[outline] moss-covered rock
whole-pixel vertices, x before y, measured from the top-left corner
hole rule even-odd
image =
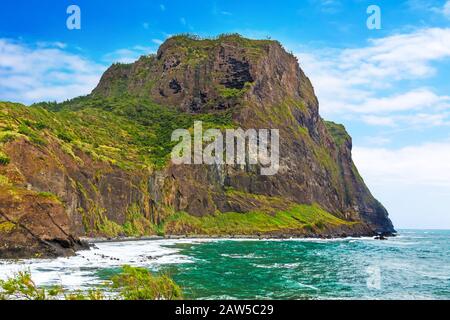
[[[339,147],[343,145],[347,142],[351,141],[351,138],[342,124],[337,124],[331,121],[324,121],[325,125],[327,129],[337,146],[339,146]]]

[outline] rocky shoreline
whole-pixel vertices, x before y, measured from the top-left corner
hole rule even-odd
[[[192,239],[230,240],[239,239],[245,240],[248,239],[254,240],[293,239],[333,239],[356,238],[371,237],[378,240],[384,240],[397,235],[394,233],[386,233],[380,234],[374,233],[365,235],[357,234],[342,234],[338,236],[320,235],[299,236],[298,234],[261,235],[179,235],[157,236],[129,237],[108,238],[104,237],[94,237],[96,238],[84,237],[80,238],[81,241],[91,244],[102,243],[120,242],[143,241],[173,240]]]
[[[80,237],[79,239],[69,238],[71,239],[40,240],[40,244],[39,248],[27,248],[18,244],[11,246],[0,248],[0,259],[10,260],[36,258],[45,259],[50,259],[60,257],[68,257],[76,255],[76,252],[95,248],[95,244],[102,243],[142,241],[151,241],[192,239],[229,240],[270,240],[277,239],[281,240],[286,239],[333,239],[356,238],[371,237],[377,240],[386,240],[390,237],[395,237],[396,233],[377,233],[373,232],[368,234],[358,233],[343,233],[331,235],[316,234],[282,233],[247,235],[207,235],[203,234],[193,235],[173,235],[159,236],[155,235],[151,236],[133,237],[117,237],[113,238],[101,237]],[[38,256],[35,252],[39,252]]]

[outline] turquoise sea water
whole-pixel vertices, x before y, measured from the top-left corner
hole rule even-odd
[[[0,262],[0,278],[17,271],[28,269],[40,285],[61,284],[67,287],[85,289],[102,283],[124,264],[143,266],[155,271],[169,272],[183,288],[187,298],[200,299],[350,299],[450,299],[450,231],[401,230],[399,236],[385,241],[380,241],[369,238],[356,238],[325,240],[316,239],[302,240],[173,240],[100,243],[97,249],[80,253],[77,257],[49,260],[37,260],[14,262]]]

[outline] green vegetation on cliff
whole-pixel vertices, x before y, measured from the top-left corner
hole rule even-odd
[[[120,236],[135,237],[154,235],[186,235],[190,236],[197,235],[219,236],[224,235],[253,235],[290,234],[294,233],[303,234],[319,233],[323,230],[343,226],[350,226],[356,223],[343,220],[329,213],[316,204],[310,205],[299,205],[277,197],[270,197],[259,195],[255,195],[229,190],[228,194],[236,203],[240,202],[255,201],[261,209],[245,213],[229,212],[223,213],[219,212],[201,217],[196,217],[184,212],[173,212],[169,207],[167,216],[158,224],[152,223],[142,215],[138,207],[133,205],[128,211],[125,223],[121,225],[110,220],[104,215],[97,216],[96,221],[92,224],[86,224],[86,230],[88,234],[91,232],[112,238]],[[94,229],[89,226],[93,225]]]
[[[10,160],[10,159],[6,154],[1,151],[0,152],[0,165],[5,165],[9,164]]]
[[[184,34],[176,35],[168,39],[167,42],[171,44],[177,51],[179,53],[185,54],[191,65],[194,65],[206,57],[213,47],[226,43],[237,45],[246,50],[246,54],[248,57],[255,58],[261,56],[264,52],[264,47],[275,42],[274,40],[260,40],[250,39],[243,37],[239,34],[235,33],[225,33],[215,37],[203,38],[196,35],[188,34]]]
[[[195,120],[202,120],[205,127],[211,126],[225,128],[234,126],[229,112],[223,112],[195,115],[178,112],[174,109],[160,106],[149,101],[128,96],[121,98],[102,98],[89,96],[77,98],[63,103],[42,103],[28,107],[18,104],[0,103],[0,159],[0,164],[9,164],[9,157],[2,150],[2,145],[17,139],[24,138],[42,148],[51,148],[51,144],[56,143],[60,145],[62,150],[81,165],[83,161],[80,152],[84,152],[95,160],[107,162],[126,170],[163,167],[173,146],[170,137],[173,130],[179,128],[191,128]],[[246,213],[218,213],[200,218],[181,212],[173,213],[156,225],[144,216],[143,210],[136,204],[131,205],[125,215],[125,223],[114,222],[105,214],[105,210],[94,203],[87,212],[79,208],[86,234],[111,237],[124,236],[140,237],[145,235],[168,234],[201,234],[210,235],[233,234],[251,235],[290,232],[295,229],[304,232],[318,232],[325,226],[336,226],[348,223],[323,210],[317,205],[300,205],[292,203],[288,208],[279,209],[281,203],[287,203],[282,199],[246,194],[242,198],[246,201],[253,198],[259,201],[259,210]],[[315,144],[311,139],[306,128],[301,127],[297,137],[308,143],[318,159],[330,173],[335,184],[339,176],[336,165],[327,152]],[[287,101],[272,117],[277,123],[287,118],[294,121],[291,108],[305,109],[304,105],[295,101]],[[339,144],[346,137],[341,126],[327,122],[327,126]],[[86,199],[90,198],[85,188],[77,184],[80,191]],[[56,195],[43,191],[40,195],[57,199]],[[10,184],[5,176],[2,184]],[[237,193],[230,190],[229,196]]]
[[[136,204],[132,204],[125,214],[125,222],[122,224],[112,221],[106,216],[104,210],[94,206],[91,210],[87,213],[80,209],[84,228],[87,234],[93,236],[99,235],[111,238],[120,236],[137,237],[153,235],[157,235],[161,233],[160,227],[154,224],[147,218],[144,215],[141,208]]]
[[[345,128],[342,124],[337,124],[331,121],[324,121],[325,125],[327,129],[337,146],[339,146],[339,147],[348,141],[351,141],[351,139]]]
[[[223,128],[232,126],[231,116],[230,112],[219,112],[212,114],[193,115],[180,112],[174,109],[161,106],[146,100],[125,96],[121,98],[80,97],[60,104],[54,103],[42,103],[28,107],[18,104],[0,102],[0,139],[0,165],[9,163],[9,157],[1,151],[1,144],[23,137],[35,144],[44,147],[52,141],[56,141],[62,146],[64,151],[78,161],[83,161],[77,155],[77,151],[85,152],[95,160],[104,161],[125,169],[135,169],[149,167],[161,168],[165,165],[172,149],[176,143],[171,141],[171,134],[175,129],[192,127],[195,120],[203,121],[205,126]]]
[[[234,201],[253,201],[257,202],[260,209],[246,213],[227,212],[223,213],[218,212],[215,214],[202,217],[196,217],[183,212],[178,212],[168,217],[164,222],[162,228],[166,234],[196,235],[194,234],[211,235],[259,235],[282,234],[290,234],[294,233],[303,234],[318,233],[325,228],[330,228],[353,224],[355,223],[342,220],[324,210],[318,204],[308,205],[301,205],[289,202],[284,199],[276,197],[270,197],[259,195],[255,195],[234,191],[229,191],[231,197],[235,196]],[[281,209],[273,209],[277,207]]]

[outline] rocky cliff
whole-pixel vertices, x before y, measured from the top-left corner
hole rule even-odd
[[[0,256],[18,249],[11,246],[17,232],[29,229],[30,225],[49,232],[38,239],[71,247],[77,243],[76,236],[121,235],[137,236],[146,234],[269,235],[324,236],[369,235],[379,232],[392,233],[394,229],[383,206],[371,195],[351,159],[352,141],[343,126],[325,121],[319,116],[319,105],[312,86],[293,55],[286,52],[278,42],[250,40],[232,34],[213,39],[202,40],[187,36],[176,36],[166,41],[155,55],[144,56],[132,64],[115,64],[107,70],[92,94],[59,104],[40,104],[29,107],[4,102],[0,109],[0,209],[4,213],[0,217]],[[272,176],[260,175],[260,165],[173,165],[168,157],[174,144],[170,139],[171,133],[176,128],[191,128],[197,119],[209,128],[280,129],[280,165],[278,173]],[[33,215],[40,212],[50,219],[36,219]]]

